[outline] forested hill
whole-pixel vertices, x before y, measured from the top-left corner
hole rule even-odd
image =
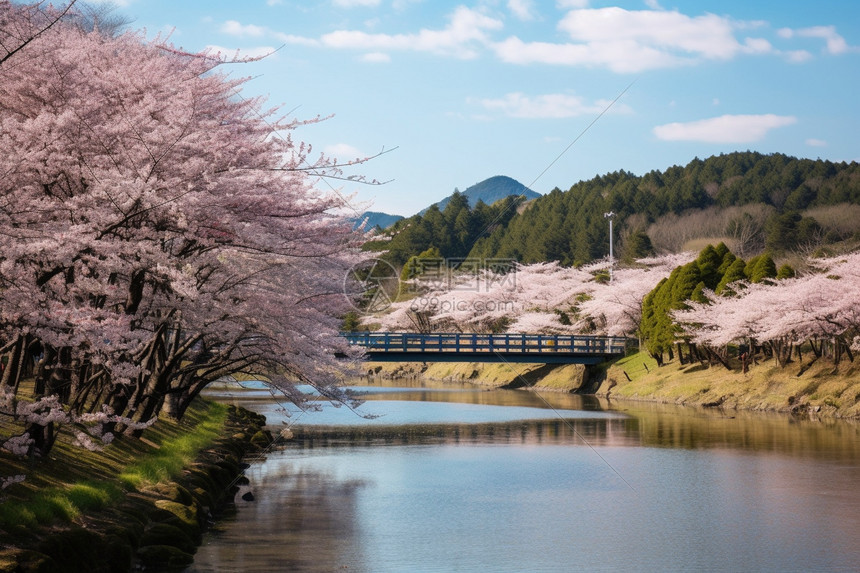
[[[383,230],[391,226],[404,217],[398,215],[394,215],[382,212],[371,211],[367,211],[352,219],[356,229],[360,224],[365,224],[365,229],[368,230],[378,227]]]
[[[525,198],[511,195],[490,205],[478,199],[474,207],[470,207],[467,195],[456,191],[449,199],[443,211],[434,204],[423,213],[399,221],[385,231],[390,240],[372,241],[365,244],[367,250],[384,250],[383,258],[396,266],[402,266],[412,257],[431,250],[433,256],[453,259],[466,257],[481,236],[498,227],[506,225],[509,220],[516,215],[517,207]]]
[[[743,254],[767,249],[777,253],[843,240],[860,230],[860,164],[795,158],[780,154],[766,155],[749,151],[721,155],[702,160],[696,158],[684,167],[677,166],[639,176],[623,171],[611,173],[575,184],[566,193],[557,189],[531,202],[528,209],[478,239],[469,257],[512,258],[528,263],[557,260],[566,265],[584,263],[608,255],[608,226],[604,213],[615,212],[616,256],[644,256],[656,246],[661,250],[680,249],[685,241],[703,237],[724,239]]]

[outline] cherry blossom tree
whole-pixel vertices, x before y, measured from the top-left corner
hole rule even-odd
[[[837,364],[844,354],[853,360],[853,353],[859,349],[860,317],[860,253],[852,253],[844,256],[809,261],[812,271],[795,278],[789,278],[770,283],[740,283],[743,288],[733,289],[735,296],[721,297],[707,292],[708,303],[689,303],[689,309],[673,312],[674,318],[695,342],[720,350],[731,344],[766,345],[781,366],[785,366],[802,345],[807,344],[817,357],[828,352]]]
[[[262,375],[296,402],[304,400],[293,384],[308,381],[332,399],[347,399],[337,386],[335,355],[352,353],[336,333],[347,302],[341,290],[347,269],[362,257],[351,224],[337,213],[341,197],[314,189],[317,176],[341,176],[336,165],[291,135],[306,123],[276,116],[277,111],[240,94],[244,82],[218,70],[224,62],[211,54],[188,54],[134,32],[111,37],[59,21],[44,29],[0,66],[0,292],[0,351],[6,364],[2,380],[3,412],[27,423],[24,435],[13,437],[9,447],[47,453],[56,437],[56,424],[72,423],[98,440],[118,428],[139,429],[163,411],[178,418],[208,382],[238,371]],[[1,38],[31,14],[0,2]],[[24,411],[17,396],[22,378],[34,377],[35,399]]]
[[[425,316],[436,330],[494,331],[501,326],[509,332],[546,333],[596,333],[614,336],[630,336],[636,334],[641,317],[642,299],[676,267],[695,258],[692,253],[674,255],[638,260],[633,267],[615,269],[612,282],[608,283],[608,261],[604,260],[579,268],[564,268],[556,262],[515,266],[509,273],[502,275],[486,270],[479,273],[451,276],[429,288],[419,279],[409,283],[418,295],[395,304],[390,312],[378,318],[383,328],[390,330],[415,330],[419,322],[416,315]]]
[[[469,330],[478,332],[497,330],[500,324],[510,331],[521,331],[525,328],[551,332],[570,332],[570,325],[564,325],[554,309],[563,307],[573,291],[580,288],[583,282],[592,278],[590,274],[574,268],[565,268],[553,262],[528,265],[516,265],[503,275],[486,269],[476,273],[454,274],[439,282],[427,283],[419,279],[410,282],[409,288],[414,289],[416,296],[393,305],[391,312],[379,318],[382,327],[388,330],[414,329],[417,324],[416,315],[426,316],[435,329]]]
[[[680,253],[642,259],[637,260],[634,265],[614,269],[612,281],[590,281],[582,292],[578,308],[580,318],[576,326],[580,331],[589,330],[610,336],[634,336],[638,335],[642,314],[642,303],[645,297],[662,279],[667,277],[676,267],[688,263],[696,257],[693,253]],[[609,263],[601,262],[593,266],[593,270],[607,267]]]
[[[77,0],[71,0],[63,7],[58,9],[42,1],[29,5],[16,5],[7,0],[0,0],[0,66],[41,35],[49,30],[70,12]]]

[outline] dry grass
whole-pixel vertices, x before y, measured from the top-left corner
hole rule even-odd
[[[857,376],[860,365],[844,361],[837,370],[831,362],[821,359],[800,374],[802,364],[795,362],[782,369],[770,361],[751,366],[747,373],[743,373],[739,366],[730,371],[721,366],[708,367],[697,363],[682,365],[676,360],[659,367],[646,353],[638,353],[616,362],[609,370],[607,379],[617,384],[609,391],[612,396],[696,405],[719,405],[725,408],[778,411],[784,412],[800,410],[841,417],[860,417],[860,380]],[[604,383],[599,392],[605,394],[611,383]]]
[[[727,236],[717,236],[715,237],[703,237],[689,240],[683,244],[681,251],[699,252],[701,251],[710,245],[717,245],[722,242],[731,250],[736,249],[735,240]]]
[[[581,381],[581,366],[573,365],[560,365],[548,368],[543,364],[473,363],[441,363],[430,363],[425,366],[420,363],[367,363],[364,370],[379,370],[380,375],[394,378],[402,377],[455,382],[466,382],[493,387],[533,385],[537,388],[568,391],[578,388]]]

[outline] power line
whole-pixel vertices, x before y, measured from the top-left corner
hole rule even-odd
[[[527,187],[531,189],[537,181],[575,145],[596,123],[599,120],[606,114],[635,83],[638,80],[634,79],[585,127],[567,146],[564,150],[547,165],[532,181]],[[495,219],[488,224],[482,232],[477,235],[479,237],[485,233],[505,215],[509,209],[517,204],[512,202],[509,207],[501,212]]]

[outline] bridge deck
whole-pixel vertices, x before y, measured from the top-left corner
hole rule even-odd
[[[568,363],[595,364],[625,354],[627,339],[620,337],[605,337],[569,335],[440,333],[380,333],[362,332],[343,334],[350,343],[365,347],[368,360],[390,362],[491,362]]]

